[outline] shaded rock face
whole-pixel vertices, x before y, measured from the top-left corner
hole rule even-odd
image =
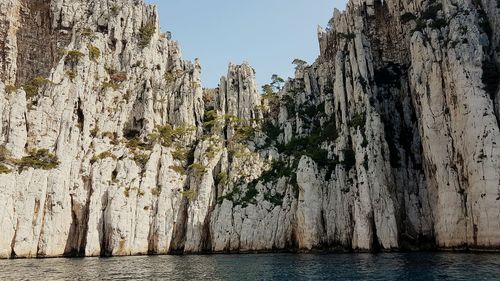
[[[288,80],[279,92],[261,96],[255,82],[255,71],[247,64],[230,66],[218,89],[202,89],[199,62],[182,61],[179,45],[158,31],[158,18],[155,8],[133,0],[97,1],[61,0],[43,1],[4,0],[0,2],[0,166],[0,258],[21,257],[82,256],[328,249],[350,251],[444,248],[500,250],[500,111],[499,71],[500,21],[497,1],[351,1],[344,13],[336,10],[328,28],[317,30],[321,53],[315,64],[297,66],[295,78]]]

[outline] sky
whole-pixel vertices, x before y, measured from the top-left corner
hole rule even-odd
[[[333,14],[334,8],[344,10],[347,0],[146,0],[147,3],[156,4],[159,10],[161,28],[163,32],[170,31],[173,39],[179,41],[182,49],[183,59],[193,60],[199,57],[202,67],[202,81],[204,87],[217,87],[221,76],[226,75],[229,62],[239,64],[246,61],[256,70],[257,83],[261,85],[268,83],[272,74],[277,74],[285,78],[293,76],[294,67],[291,63],[296,57],[313,64],[319,53],[317,30],[318,25],[325,27]]]

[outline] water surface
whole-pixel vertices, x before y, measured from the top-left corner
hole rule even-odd
[[[238,255],[176,256],[162,256],[105,258],[14,260],[0,260],[0,280],[152,280],[320,280],[500,280],[500,254],[425,253],[385,253],[376,255],[372,254],[260,254]]]

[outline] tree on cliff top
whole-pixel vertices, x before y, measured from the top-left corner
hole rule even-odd
[[[276,74],[273,74],[271,78],[272,82],[269,84],[278,91],[280,91],[282,88],[284,83],[285,83],[284,79],[280,77]]]

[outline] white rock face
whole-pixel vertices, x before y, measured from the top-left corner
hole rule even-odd
[[[324,219],[322,215],[322,182],[319,181],[318,171],[316,165],[312,159],[306,157],[302,157],[298,165],[297,177],[297,181],[299,188],[299,196],[296,217],[297,215],[297,235],[299,247],[302,249],[310,250],[314,247],[320,245],[324,236]]]
[[[202,89],[200,62],[182,61],[179,44],[160,32],[156,8],[135,0],[93,1],[70,0],[35,1],[1,0],[0,5],[0,223],[0,258],[121,255],[329,249],[358,251],[437,248],[483,250],[500,250],[500,94],[499,79],[500,13],[494,1],[481,0],[482,7],[463,1],[383,1],[351,1],[345,12],[336,11],[328,29],[318,29],[320,56],[314,64],[297,66],[296,77],[287,81],[280,93],[262,96],[255,82],[255,70],[247,64],[230,66],[218,89]]]

